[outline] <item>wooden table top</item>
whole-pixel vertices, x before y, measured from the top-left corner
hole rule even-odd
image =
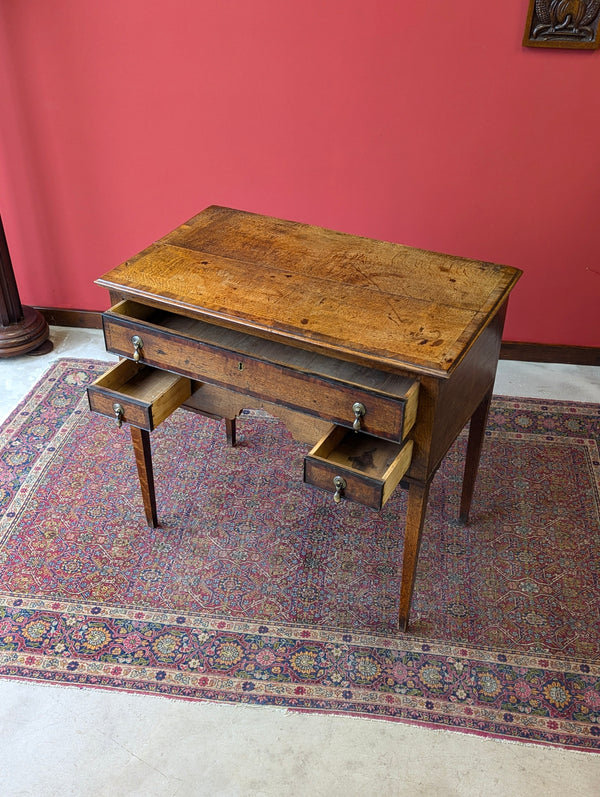
[[[522,273],[516,268],[480,262],[327,230],[317,227],[215,206],[209,208],[99,279],[97,284],[160,306],[165,306],[193,317],[386,370],[405,370],[447,377],[503,303]]]

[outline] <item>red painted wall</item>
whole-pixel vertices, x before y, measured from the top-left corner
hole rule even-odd
[[[109,298],[92,280],[208,205],[217,203],[436,250],[518,266],[526,272],[512,297],[505,335],[508,340],[600,346],[600,266],[597,255],[600,53],[528,49],[521,46],[528,0],[404,3],[397,0],[136,0],[8,0],[0,4],[0,207],[24,304],[102,310]]]

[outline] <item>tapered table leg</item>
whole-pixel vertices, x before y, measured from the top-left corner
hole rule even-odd
[[[411,483],[408,492],[408,503],[405,533],[399,613],[399,626],[402,631],[407,630],[411,602],[422,531],[425,519],[429,489],[429,482],[425,484],[419,483]]]
[[[148,431],[131,426],[131,435],[141,490],[145,514],[148,524],[155,529],[158,525],[156,499],[153,474],[151,451],[150,434]]]
[[[232,447],[236,447],[236,420],[234,417],[233,419],[225,418],[226,436],[228,444]]]
[[[470,423],[460,508],[459,518],[462,523],[468,523],[469,515],[485,432],[492,396],[492,389],[490,389],[472,416]]]

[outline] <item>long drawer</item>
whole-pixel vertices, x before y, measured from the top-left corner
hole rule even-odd
[[[396,441],[403,441],[415,421],[419,384],[414,378],[380,372],[304,350],[155,308],[126,299],[102,315],[107,349],[117,354],[203,382],[217,385],[310,414],[341,426],[354,428],[375,436]]]

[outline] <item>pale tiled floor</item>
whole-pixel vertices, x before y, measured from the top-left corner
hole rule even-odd
[[[600,756],[486,739],[455,733],[434,731],[398,723],[291,713],[271,708],[182,702],[163,698],[0,680],[0,797],[151,797],[301,795],[353,796],[390,795],[477,795],[493,797],[600,795]],[[499,394],[600,401],[600,368],[500,362],[496,390]],[[51,330],[56,349],[49,355],[0,361],[0,421],[4,418],[57,356],[107,359],[100,332],[55,327]]]

